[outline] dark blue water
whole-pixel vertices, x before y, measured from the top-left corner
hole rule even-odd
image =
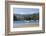
[[[23,20],[19,21],[14,21],[13,24],[38,24],[40,22],[38,20],[34,21],[35,20],[26,21],[28,20]]]

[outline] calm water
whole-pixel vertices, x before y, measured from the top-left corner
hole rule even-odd
[[[35,20],[26,21],[28,20],[23,20],[19,21],[14,21],[13,24],[38,24],[40,22],[38,20],[34,21]]]

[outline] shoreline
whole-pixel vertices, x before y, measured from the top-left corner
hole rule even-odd
[[[19,28],[30,27],[38,27],[40,25],[38,24],[15,24],[14,23],[13,28]]]

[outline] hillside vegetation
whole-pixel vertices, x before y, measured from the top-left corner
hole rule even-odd
[[[36,13],[32,14],[24,14],[26,15],[20,14],[14,14],[13,16],[14,20],[13,18],[14,21],[21,20],[39,20],[39,13],[35,14]]]

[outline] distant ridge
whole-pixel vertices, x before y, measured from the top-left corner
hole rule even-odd
[[[16,15],[31,15],[36,14],[37,15],[39,13],[34,13],[32,14],[13,14]]]

